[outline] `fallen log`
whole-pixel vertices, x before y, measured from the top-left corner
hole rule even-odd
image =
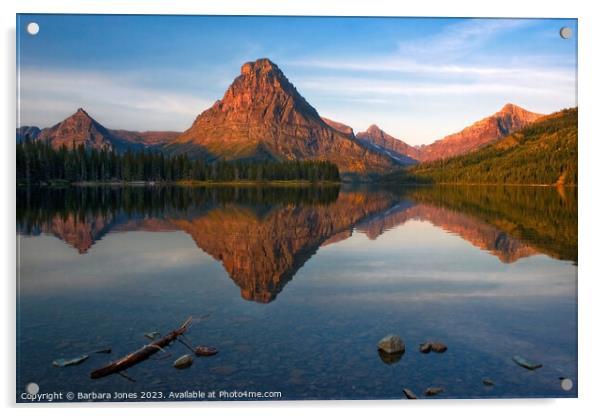
[[[90,375],[92,379],[98,379],[112,374],[119,373],[147,359],[154,354],[166,347],[187,331],[192,321],[192,317],[189,317],[181,326],[160,339],[137,350],[101,368],[92,371]]]

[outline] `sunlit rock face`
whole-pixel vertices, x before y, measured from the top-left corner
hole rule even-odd
[[[342,173],[364,174],[389,172],[397,167],[397,162],[388,156],[363,145],[350,136],[330,126],[321,119],[318,113],[300,94],[279,68],[268,59],[260,59],[254,62],[245,63],[241,69],[241,73],[228,88],[222,99],[198,116],[191,127],[180,136],[168,149],[174,153],[185,153],[210,159],[238,160],[243,159],[268,160],[327,160],[336,164]]]
[[[527,126],[543,116],[542,114],[534,113],[513,104],[506,104],[501,110],[496,113],[477,122],[457,133],[449,135],[429,145],[420,147],[419,161],[430,161],[447,158],[468,153],[478,149],[483,146],[494,142],[510,134]]]

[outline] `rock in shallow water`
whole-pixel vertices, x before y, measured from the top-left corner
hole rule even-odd
[[[536,363],[531,362],[525,358],[517,355],[516,355],[512,357],[513,361],[520,366],[529,370],[535,370],[542,367],[542,364]]]
[[[378,343],[378,349],[383,351],[389,354],[397,354],[405,352],[405,345],[399,336],[390,334],[384,337]]]
[[[210,356],[214,355],[218,353],[218,351],[216,348],[209,346],[199,346],[194,349],[196,356]]]
[[[420,352],[425,353],[433,352],[438,353],[442,353],[446,351],[447,350],[447,346],[443,343],[439,342],[427,341],[429,342],[422,343],[419,348]]]
[[[409,389],[405,388],[404,390],[403,388],[403,392],[407,399],[411,399],[413,400],[417,399],[417,396]]]
[[[428,396],[434,396],[439,394],[444,391],[444,389],[440,387],[430,387],[425,390],[425,395]]]
[[[482,379],[482,383],[486,386],[493,386],[494,384],[493,380],[487,377],[486,377]]]
[[[189,353],[178,358],[173,364],[174,368],[182,369],[187,368],[191,366],[193,362],[193,357]]]
[[[444,344],[440,342],[431,342],[431,351],[437,353],[442,353],[446,351],[447,351],[447,346]]]

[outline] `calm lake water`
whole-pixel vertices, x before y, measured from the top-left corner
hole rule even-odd
[[[281,392],[281,399],[400,399],[406,387],[421,397],[428,386],[445,388],[436,398],[536,397],[577,397],[577,209],[576,190],[534,187],[448,187],[391,189],[330,187],[238,188],[131,187],[20,191],[17,196],[18,266],[17,401],[28,382],[39,383],[40,392],[131,392],[159,392],[167,399],[170,392],[198,391]],[[126,371],[131,380],[115,375],[92,381],[90,372],[151,342],[143,334],[158,330],[164,335],[190,317],[207,316],[195,322],[186,337],[194,345],[210,345],[220,349],[216,356],[196,358],[190,369],[176,370],[172,361],[189,351],[179,341],[168,347],[169,358],[160,353]],[[376,342],[389,333],[399,334],[407,346],[400,360],[379,356]],[[56,358],[72,358],[110,345],[112,354],[93,354],[80,365],[58,368],[51,364]],[[449,350],[442,354],[420,354],[419,344],[428,340],[444,341]],[[532,372],[513,363],[513,354],[544,365]],[[563,376],[574,381],[571,391],[560,388]],[[496,383],[491,388],[481,382],[486,376]]]

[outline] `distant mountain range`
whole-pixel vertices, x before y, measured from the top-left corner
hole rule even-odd
[[[17,129],[17,142],[28,136],[34,140],[46,140],[54,147],[80,145],[90,148],[121,151],[130,150],[156,149],[173,155],[182,154],[211,161],[216,160],[327,160],[336,164],[343,175],[358,175],[385,174],[413,164],[444,159],[473,152],[499,140],[529,125],[543,116],[508,103],[498,112],[477,122],[457,133],[447,136],[428,145],[412,146],[388,134],[374,124],[365,131],[355,134],[352,128],[342,123],[322,117],[302,96],[276,65],[267,58],[243,64],[240,76],[234,80],[221,99],[197,117],[190,128],[183,132],[163,131],[151,131],[141,132],[109,129],[100,124],[81,108],[72,115],[54,126],[42,129],[34,126],[23,126]]]

